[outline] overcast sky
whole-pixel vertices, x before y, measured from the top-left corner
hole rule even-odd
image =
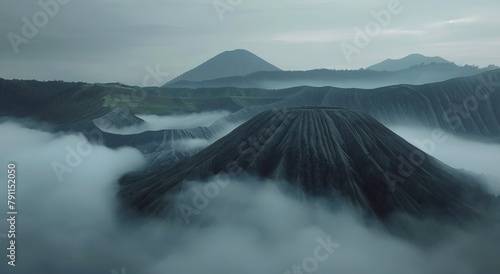
[[[48,16],[37,0],[0,0],[0,78],[7,78],[96,82],[120,82],[132,85],[142,85],[150,70],[159,70],[160,76],[146,78],[149,85],[161,84],[196,66],[223,51],[244,48],[285,70],[302,70],[318,68],[356,68],[365,67],[388,58],[399,58],[412,53],[420,53],[431,56],[439,56],[459,64],[473,64],[481,66],[492,64],[500,65],[500,1],[496,0],[421,0],[417,1],[401,0],[401,7],[393,6],[391,18],[361,47],[355,45],[356,27],[363,30],[368,25],[377,31],[372,11],[389,10],[388,5],[397,0],[285,0],[122,0],[59,0],[58,8]],[[347,57],[340,48],[349,44],[356,50]],[[57,0],[40,0],[46,3]],[[24,25],[34,25],[35,30]],[[219,9],[219,14],[214,7],[214,3]]]

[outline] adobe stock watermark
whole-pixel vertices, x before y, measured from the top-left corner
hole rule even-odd
[[[99,129],[95,128],[89,131],[83,131],[81,135],[82,139],[74,146],[67,145],[65,148],[66,154],[64,163],[57,161],[52,161],[51,166],[56,176],[61,184],[64,180],[64,175],[73,173],[75,169],[83,163],[83,161],[91,155],[95,146],[104,145],[104,135]],[[95,125],[102,128],[108,128],[113,126],[108,119],[105,119],[101,117],[94,120]],[[112,111],[116,116],[123,117],[128,117],[130,110],[126,107],[119,107]]]
[[[94,148],[93,147],[94,144],[103,144],[103,136],[100,131],[96,131],[89,134],[95,134],[96,138],[87,139],[87,137],[81,136],[85,139],[80,141],[74,146],[67,145],[65,148],[66,154],[64,163],[57,161],[52,161],[51,166],[56,176],[61,184],[64,180],[63,175],[67,173],[72,173],[78,166],[82,164],[83,160],[91,154]]]
[[[166,81],[166,79],[170,74],[166,72],[161,71],[160,65],[158,63],[155,68],[154,70],[151,66],[146,66],[146,69],[147,73],[144,77],[142,82],[142,86],[144,87],[153,86],[159,86],[163,85]]]
[[[408,157],[404,157],[403,155],[399,155],[398,159],[400,163],[398,167],[398,175],[386,170],[384,175],[390,187],[390,191],[395,191],[395,187],[399,184],[405,182],[416,170],[420,166],[424,163],[429,154],[431,157],[436,151],[438,145],[446,142],[450,135],[442,128],[436,128],[431,132],[431,136],[422,140],[418,139],[415,140],[415,145],[423,151],[416,149],[412,151]],[[480,103],[489,99],[492,94],[498,90],[494,88],[500,88],[500,80],[496,82],[490,74],[487,79],[482,75],[477,78],[479,82],[472,94],[464,98],[460,104],[453,104],[451,108],[444,112],[443,117],[444,121],[450,124],[452,129],[457,130],[460,128],[465,129],[462,119],[470,119],[473,113],[478,111]]]
[[[323,262],[329,259],[336,249],[340,248],[341,244],[332,242],[330,236],[326,236],[326,242],[323,238],[319,237],[316,240],[318,245],[313,251],[313,255],[304,259],[300,264],[296,265],[292,265],[290,269],[282,273],[284,274],[295,274],[312,273],[318,270],[320,262]]]
[[[452,125],[452,128],[456,130],[460,128],[465,129],[462,120],[471,118],[473,113],[478,111],[481,102],[489,100],[490,96],[497,91],[495,88],[500,88],[500,80],[496,81],[494,80],[492,75],[488,75],[488,79],[484,79],[484,75],[482,75],[477,78],[479,83],[474,90],[473,94],[468,96],[459,104],[455,104],[443,114],[444,120]]]
[[[114,274],[126,274],[126,268],[124,267],[123,266],[120,273],[119,271],[115,269],[111,270],[111,272],[109,273]]]
[[[405,9],[400,0],[389,0],[389,1],[384,9],[378,11],[372,10],[371,12],[372,20],[371,20],[365,24],[364,28],[354,27],[355,33],[352,43],[344,42],[340,43],[340,49],[343,54],[345,59],[348,63],[352,63],[352,55],[361,53],[363,49],[368,47],[373,39],[381,34],[383,29],[388,27],[391,23],[395,15],[398,15]]]
[[[113,95],[112,101],[120,102],[120,108],[123,108],[123,116],[130,112],[129,108],[134,108],[136,107],[147,98],[148,94],[144,89],[138,88],[140,89],[132,89],[129,94],[125,94]],[[142,80],[142,86],[145,87],[156,86],[160,86],[165,83],[167,78],[171,73],[161,71],[161,67],[158,63],[154,68],[149,65],[145,67],[147,74],[145,74]]]
[[[213,7],[219,18],[221,22],[225,20],[225,14],[228,12],[232,12],[239,6],[243,3],[243,0],[215,0],[212,4]]]
[[[51,165],[54,172],[60,183],[64,181],[64,175],[71,173],[91,154],[94,148],[93,145],[100,145],[104,144],[104,137],[102,132],[97,129],[93,129],[90,131],[84,131],[83,133],[85,140],[80,141],[73,147],[69,145],[65,147],[66,154],[64,163],[53,161]],[[140,102],[145,100],[148,94],[144,89],[132,89],[128,94],[120,94],[112,99],[113,101],[117,101],[121,104],[126,104],[126,106],[121,106],[113,110],[113,114],[119,117],[125,118],[130,115],[130,111],[129,107],[136,108]],[[152,80],[157,82],[154,84],[161,84],[168,73],[161,72],[159,64],[154,70],[150,65],[146,67],[147,74],[143,77],[143,83],[145,86],[150,84]],[[113,126],[108,119],[102,117],[100,118],[94,119],[94,123],[101,128],[108,128]]]
[[[37,36],[41,28],[45,27],[49,22],[51,18],[53,18],[59,14],[62,5],[68,4],[72,0],[39,0],[38,3],[41,9],[34,13],[31,18],[24,16],[20,19],[23,23],[19,34],[12,32],[8,33],[7,37],[10,42],[13,49],[17,55],[20,51],[19,46],[22,44],[28,44],[30,40]]]
[[[57,161],[52,161],[51,166],[56,176],[61,184],[64,180],[64,175],[73,173],[76,168],[82,164],[84,160],[90,156],[94,150],[94,146],[104,145],[104,136],[102,131],[96,128],[89,130],[82,131],[82,139],[74,146],[67,145],[65,148],[66,154],[64,159],[64,163]],[[129,108],[125,107],[118,107],[111,112],[116,116],[125,118],[129,116],[130,112]],[[109,120],[102,117],[100,118],[94,119],[94,124],[101,128],[108,128],[113,126]],[[126,98],[134,98],[133,96]],[[144,98],[141,94],[141,98]]]
[[[64,163],[53,161],[51,165],[54,172],[60,183],[64,181],[64,175],[74,172],[75,168],[82,164],[85,158],[89,157],[94,149],[94,145],[104,145],[104,137],[102,132],[97,129],[91,129],[93,130],[83,132],[85,139],[79,142],[74,146],[65,146],[66,154]],[[130,115],[130,108],[134,108],[138,106],[140,102],[144,101],[148,95],[144,89],[138,88],[140,89],[131,89],[129,93],[116,95],[111,100],[123,105],[113,110],[113,114],[119,117],[126,118]],[[145,69],[147,73],[143,79],[143,86],[157,85],[161,85],[169,74],[161,71],[160,65],[156,65],[155,69],[150,66],[146,66]],[[99,128],[108,128],[113,126],[109,120],[102,117],[92,120]]]
[[[398,156],[399,163],[398,168],[397,174],[396,174],[387,170],[384,174],[386,181],[389,185],[391,192],[394,192],[397,185],[404,182],[413,175],[417,168],[424,164],[427,158],[427,155],[432,155],[436,150],[437,144],[441,144],[445,142],[448,138],[446,132],[442,129],[438,128],[433,130],[430,138],[428,138],[421,140],[417,139],[416,142],[417,147],[420,147],[423,151],[416,149],[412,150],[408,157],[401,155]]]
[[[243,169],[238,161],[234,161],[227,164],[224,171],[229,176],[225,178],[217,177],[213,180],[205,184],[203,188],[199,187],[191,187],[190,190],[193,194],[190,205],[183,202],[178,204],[176,207],[186,224],[190,224],[192,215],[200,215],[202,211],[208,207],[211,200],[217,197],[230,183],[230,176],[236,176],[243,173]],[[251,136],[239,144],[238,151],[241,160],[249,163],[254,160],[258,152],[262,150],[266,145],[267,140],[275,133],[279,132],[284,128],[276,126],[276,124],[285,125],[289,123],[294,119],[296,115],[288,112],[284,113],[280,110],[272,110],[275,114],[273,118],[268,121],[266,126],[257,133],[256,136]],[[212,173],[209,177],[216,176]]]

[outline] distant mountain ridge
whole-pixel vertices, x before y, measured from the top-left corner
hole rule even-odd
[[[425,56],[421,54],[412,54],[407,56],[400,59],[388,59],[383,61],[379,63],[366,68],[366,69],[370,70],[381,71],[397,71],[411,68],[411,67],[419,65],[436,64],[442,64],[453,63],[449,61],[437,56],[435,57],[431,57]]]
[[[174,88],[214,88],[229,87],[246,88],[279,89],[290,88],[300,86],[322,87],[329,86],[343,88],[358,88],[369,89],[401,84],[419,85],[444,81],[455,78],[471,76],[498,68],[494,66],[485,68],[481,68],[473,66],[459,66],[451,62],[449,63],[436,63],[417,65],[407,69],[396,71],[378,71],[365,69],[355,70],[336,70],[320,69],[305,71],[282,71],[260,72],[253,73],[245,76],[236,76],[203,81],[181,81],[167,84],[165,87]]]
[[[419,85],[444,81],[455,78],[475,75],[487,71],[498,68],[492,65],[484,68],[467,65],[461,66],[440,57],[430,57],[419,54],[412,54],[400,59],[389,59],[364,69],[352,70],[317,69],[305,71],[283,71],[250,52],[241,49],[222,53],[167,83],[162,87],[175,88],[224,88],[228,87],[270,89],[282,89],[303,86],[321,87],[328,86],[344,88],[358,88],[369,89],[401,84]]]
[[[261,71],[282,71],[280,69],[254,54],[246,50],[240,49],[224,52],[210,59],[197,67],[186,72],[169,82],[168,84],[185,80],[190,81],[202,81],[234,76],[242,76]]]
[[[84,124],[89,122],[94,127],[93,119],[102,117],[117,108],[126,106],[132,113],[164,115],[179,113],[208,111],[216,109],[224,109],[232,112],[227,118],[227,123],[243,122],[265,110],[282,107],[296,107],[309,105],[339,107],[362,111],[370,115],[386,125],[393,125],[410,122],[431,128],[440,128],[453,134],[478,138],[500,143],[500,69],[495,69],[478,75],[418,86],[408,85],[396,85],[371,90],[361,89],[347,89],[331,87],[297,87],[273,91],[256,89],[227,88],[179,89],[151,87],[147,88],[120,86],[113,84],[97,85],[81,83],[46,82],[11,80],[0,80],[0,116],[27,117],[55,125],[61,130],[80,130]],[[469,115],[457,113],[455,108],[467,102],[476,97],[480,111],[470,111]],[[193,138],[212,136],[207,131],[188,133],[183,129],[182,136],[191,134]],[[146,139],[154,138],[160,143],[163,138],[163,132],[142,134],[154,134]],[[144,100],[138,103],[130,94],[146,94]],[[479,100],[483,95],[478,87],[488,92],[488,100]],[[384,73],[364,70],[363,73]]]

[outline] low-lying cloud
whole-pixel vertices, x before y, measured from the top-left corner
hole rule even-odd
[[[181,114],[164,116],[152,115],[135,115],[145,121],[143,124],[120,128],[115,128],[109,127],[100,129],[110,133],[127,135],[130,134],[136,134],[148,131],[157,131],[167,129],[189,129],[199,127],[208,127],[214,122],[231,113],[227,111],[206,111],[208,112],[203,112],[187,114]]]
[[[500,169],[497,167],[500,162],[500,144],[488,143],[461,138],[439,129],[416,128],[399,126],[391,128],[394,132],[402,137],[406,140],[420,149],[450,166],[456,168],[467,170],[484,176],[487,181],[487,186],[493,194],[500,195]]]

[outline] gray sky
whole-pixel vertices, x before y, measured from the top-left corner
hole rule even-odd
[[[399,8],[396,0],[286,0],[58,0],[57,9],[51,14],[44,10],[36,0],[0,0],[0,78],[7,78],[96,82],[120,82],[133,85],[142,85],[150,70],[159,70],[161,75],[146,78],[148,85],[162,84],[225,50],[245,48],[284,70],[302,70],[318,68],[356,68],[365,67],[388,58],[399,58],[412,53],[420,53],[431,56],[439,56],[459,64],[473,64],[481,66],[492,64],[500,65],[500,15],[500,0],[444,0],[440,1],[422,0],[417,1],[401,0]],[[367,25],[373,28],[369,42],[355,45],[356,27],[364,31]],[[377,24],[371,12],[391,13],[390,19]],[[24,16],[38,31],[35,35],[30,27],[23,35]],[[347,59],[341,48],[342,44],[356,50]],[[219,15],[213,5],[220,7]],[[40,0],[46,3],[57,0]]]

